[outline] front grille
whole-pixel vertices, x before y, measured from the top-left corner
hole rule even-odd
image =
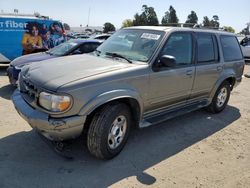
[[[25,93],[25,95],[24,99],[29,103],[35,104],[38,98],[39,93],[38,89],[28,78],[21,76],[20,77],[19,83],[20,85],[20,90],[24,95]]]

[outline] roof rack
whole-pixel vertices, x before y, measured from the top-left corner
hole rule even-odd
[[[201,25],[203,24],[188,23],[166,23],[168,24],[164,24],[164,26],[168,26],[183,27],[188,27],[196,29],[205,29],[220,30],[224,30],[223,28],[215,27],[208,27]]]
[[[5,13],[1,12],[0,15],[1,16],[6,16],[21,17],[34,17],[32,18],[36,17],[35,18],[45,19],[49,19],[49,16],[40,15],[40,13],[36,12],[33,14],[26,14],[12,13]]]
[[[163,25],[159,25],[162,26],[168,26],[181,27],[192,27],[196,24],[192,23],[167,23]]]

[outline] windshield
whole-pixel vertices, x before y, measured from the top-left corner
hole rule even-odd
[[[51,54],[52,55],[61,56],[65,54],[74,48],[77,44],[77,43],[70,41],[66,42],[65,42],[47,51],[47,53]]]
[[[164,33],[163,31],[148,30],[134,29],[126,29],[118,31],[109,38],[102,45],[97,48],[96,53],[101,56],[104,56],[108,54],[113,53],[118,54],[130,60],[147,62],[153,54],[160,42],[163,37]]]

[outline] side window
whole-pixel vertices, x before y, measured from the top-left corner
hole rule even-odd
[[[99,45],[100,44],[94,43],[86,43],[82,45],[81,45],[78,50],[82,53],[89,53],[94,51]]]
[[[232,61],[239,60],[243,59],[240,47],[236,38],[237,37],[231,36],[222,35],[220,38],[221,39],[221,43],[223,52],[224,60],[227,61]]]
[[[162,52],[161,52],[160,56],[167,55],[169,55],[175,57],[176,59],[177,66],[186,65],[191,64],[192,60],[192,37],[191,33],[175,33],[171,35],[170,36],[167,41],[167,42],[163,48]]]
[[[97,37],[94,39],[105,40],[109,38],[109,36],[98,36],[100,37]]]
[[[247,45],[245,46],[250,46],[250,37],[247,42]]]
[[[197,55],[198,63],[214,62],[218,60],[217,59],[215,53],[215,46],[213,40],[213,38],[211,34],[202,33],[198,33],[197,36]]]
[[[91,43],[90,46],[91,52],[96,50],[96,48],[101,44],[97,43]]]

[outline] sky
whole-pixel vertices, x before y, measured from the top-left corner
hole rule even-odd
[[[198,22],[202,23],[204,15],[210,18],[214,15],[218,15],[219,17],[220,26],[232,26],[238,33],[247,26],[245,24],[250,22],[250,0],[194,0],[190,1],[184,0],[123,0],[125,1],[117,0],[40,0],[0,0],[0,11],[4,11],[6,13],[12,12],[16,9],[18,9],[20,13],[33,14],[34,12],[38,12],[42,15],[48,16],[51,18],[62,21],[63,23],[67,23],[72,27],[86,26],[89,22],[89,26],[102,26],[106,22],[110,22],[115,25],[116,28],[120,28],[124,19],[132,19],[135,13],[141,13],[142,5],[146,4],[146,5],[154,7],[160,23],[165,13],[171,4],[175,9],[180,22],[185,22],[188,15],[193,10],[196,12],[199,19]]]

